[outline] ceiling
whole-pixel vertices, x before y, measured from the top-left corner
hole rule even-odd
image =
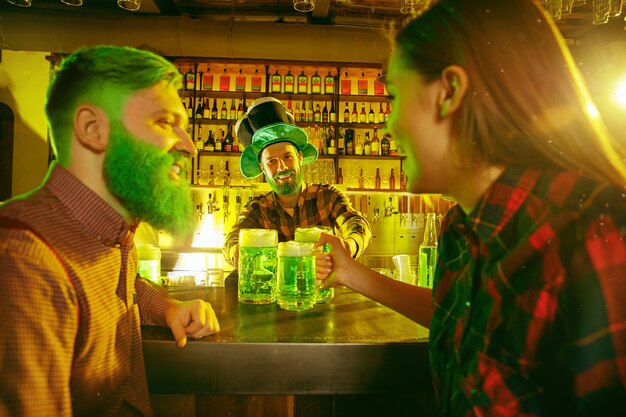
[[[293,23],[302,23],[337,26],[370,27],[387,27],[390,22],[399,22],[406,16],[399,12],[399,0],[316,0],[316,7],[312,12],[302,13],[293,9],[292,0],[143,0],[140,10],[136,12],[125,11],[117,6],[116,0],[84,0],[84,4],[79,7],[65,5],[59,0],[32,0],[31,8],[21,8],[0,0],[0,10],[9,8],[13,11],[18,10],[24,13],[40,11],[68,14],[93,13],[104,12],[123,15],[138,14],[169,16],[184,16],[205,21],[220,20],[234,20],[238,22]],[[606,32],[623,39],[625,33],[622,29],[624,22],[621,17],[611,19],[608,25],[592,26],[591,0],[587,0],[587,5],[574,8],[572,14],[563,16],[556,24],[570,43],[575,43],[594,32]]]

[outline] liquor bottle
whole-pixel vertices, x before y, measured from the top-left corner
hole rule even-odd
[[[325,76],[324,81],[324,93],[327,94],[335,94],[335,80],[333,76],[331,75],[331,71],[329,70],[327,75]]]
[[[389,181],[389,187],[391,190],[395,189],[395,175],[393,167],[391,170]]]
[[[310,122],[314,121],[314,117],[313,102],[311,101],[307,109],[307,121]]]
[[[349,105],[346,101],[343,116],[343,122],[345,123],[349,123],[350,121],[350,116]]]
[[[383,102],[379,103],[379,108],[377,116],[377,122],[381,124],[385,122],[385,114],[382,108],[382,103]]]
[[[381,155],[384,156],[389,156],[390,154],[390,145],[389,134],[387,133],[386,132],[381,140]]]
[[[240,151],[239,147],[239,143],[238,138],[236,135],[233,135],[233,141],[232,145],[231,152],[238,152]]]
[[[327,147],[326,145],[328,155],[336,155],[337,153],[337,148],[336,141],[333,128],[331,126],[328,130],[327,135]]]
[[[375,156],[379,156],[380,154],[380,141],[377,134],[377,128],[374,128],[373,136],[371,142],[371,155]]]
[[[251,90],[254,92],[260,92],[262,88],[262,78],[258,73],[258,69],[255,69],[255,73],[251,78]]]
[[[308,93],[308,78],[306,74],[305,75],[304,70],[302,70],[301,74],[298,76],[297,81],[297,89],[299,94],[304,94]]]
[[[299,107],[299,104],[296,100],[294,114],[294,121],[299,122],[301,121],[301,115]]]
[[[185,74],[185,90],[189,91],[193,91],[195,88],[195,74],[192,67],[190,67],[188,71]]]
[[[349,95],[351,94],[352,86],[352,81],[348,76],[348,72],[345,72],[344,78],[341,79],[341,94],[344,95]]]
[[[213,87],[213,75],[210,71],[210,67],[207,67],[207,69],[202,78],[202,90],[208,91],[212,91]]]
[[[215,141],[215,150],[216,152],[220,152],[223,150],[223,146],[224,133],[223,129],[220,129],[220,134],[216,136]]]
[[[309,142],[317,149],[319,154],[322,154],[321,150],[322,148],[321,138],[318,125],[315,125],[312,133],[310,136]]]
[[[342,167],[339,167],[338,172],[337,180],[337,184],[343,184],[343,180]]]
[[[303,100],[302,102],[300,120],[303,122],[308,122],[307,117],[306,102]]]
[[[224,68],[223,74],[220,75],[220,91],[230,91],[230,73],[229,75],[226,68]]]
[[[335,104],[334,100],[331,100],[331,106],[329,114],[329,121],[330,123],[334,123],[337,121],[337,117],[335,109]]]
[[[243,100],[240,100],[237,109],[237,119],[238,119],[242,118],[245,112],[244,111],[243,104]]]
[[[321,121],[324,123],[328,123],[329,119],[329,115],[328,111],[327,104],[328,103],[324,102],[324,106],[321,115]]]
[[[215,151],[215,144],[214,135],[212,130],[209,130],[209,133],[206,141],[205,141],[203,149],[204,151],[213,152]]]
[[[389,118],[391,109],[390,108],[390,103],[387,103],[385,112],[384,117],[384,121],[387,122]]]
[[[369,132],[365,132],[365,139],[363,145],[363,155],[368,156],[372,155],[371,154],[371,141],[370,139]]]
[[[395,139],[390,135],[389,138],[389,144],[390,142],[389,151],[389,155],[392,156],[397,156],[397,147]]]
[[[192,99],[190,96],[187,100],[186,108],[188,118],[191,119],[193,118],[193,112],[194,114]]]
[[[362,103],[361,112],[360,110],[359,117],[359,123],[366,123],[367,121],[367,115],[365,109],[365,103]]]
[[[345,153],[345,137],[344,135],[341,127],[338,127],[336,138],[337,144],[337,154],[340,155],[344,155]]]
[[[233,124],[229,123],[227,128],[227,132],[223,141],[223,151],[227,152],[231,152],[232,150],[232,146],[233,140],[231,131],[232,129],[232,125]]]
[[[203,109],[202,118],[207,119],[209,119],[211,115],[211,110],[208,97],[204,99]]]
[[[385,85],[381,80],[381,74],[379,73],[374,81],[374,94],[377,95],[384,95],[385,91]]]
[[[362,142],[360,133],[357,133],[356,137],[356,141],[354,143],[354,155],[360,156],[363,155],[363,142]]]
[[[311,93],[316,94],[321,94],[322,90],[322,82],[321,77],[316,70],[314,74],[311,78]]]
[[[434,279],[437,261],[437,248],[438,244],[436,226],[436,218],[435,213],[426,213],[426,222],[424,230],[424,236],[423,241],[419,248],[418,263],[418,286],[432,288]]]
[[[203,112],[203,105],[202,100],[198,99],[198,101],[195,112],[194,117],[198,119],[202,118]]]
[[[321,117],[322,117],[319,103],[317,103],[316,106],[313,116],[313,121],[317,123],[321,122]]]
[[[237,112],[234,101],[236,100],[232,99],[231,99],[231,104],[228,117],[231,120],[235,120],[237,117]]]
[[[203,150],[204,143],[202,137],[201,138],[202,132],[202,125],[198,125],[196,138],[195,139],[195,145],[197,150],[199,151]]]
[[[270,83],[271,87],[271,92],[274,93],[281,93],[282,91],[282,77],[279,72],[277,68],[274,74],[272,74]]]
[[[292,102],[291,100],[288,100],[287,104],[286,109],[287,112],[293,115]]]
[[[351,117],[350,121],[353,123],[358,123],[359,121],[359,115],[357,111],[357,102],[353,103],[353,109],[351,113]]]
[[[346,129],[345,138],[345,154],[348,155],[354,155],[354,129]]]
[[[294,93],[295,79],[294,75],[292,74],[290,70],[287,71],[289,72],[285,75],[284,80],[284,92],[287,93]]]
[[[246,81],[246,77],[243,73],[241,67],[239,71],[239,72],[235,79],[235,91],[239,91],[241,92],[245,91]]]
[[[381,181],[380,172],[380,168],[377,168],[376,170],[375,183],[375,189],[380,189],[381,187]]]
[[[372,108],[372,104],[370,102],[370,107],[368,115],[368,123],[375,123],[375,114]]]
[[[228,119],[228,111],[226,105],[226,100],[223,100],[222,105],[220,111],[220,119],[224,120]]]
[[[358,94],[361,95],[367,95],[368,93],[368,81],[363,72],[362,71],[362,75],[357,84],[358,86]]]
[[[211,109],[211,119],[217,119],[218,117],[217,100],[218,99],[214,99],[212,108]]]
[[[402,189],[406,189],[406,185],[407,177],[404,171],[401,171],[400,174],[400,188]]]
[[[321,138],[321,145],[322,155],[328,155],[328,131],[326,125],[322,126]]]

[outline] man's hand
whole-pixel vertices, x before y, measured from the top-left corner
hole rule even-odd
[[[220,328],[217,318],[210,304],[199,299],[183,302],[181,302],[171,305],[167,310],[165,315],[166,321],[172,332],[177,343],[177,347],[184,347],[187,342],[187,335],[196,338],[201,338],[205,336],[219,332]]]

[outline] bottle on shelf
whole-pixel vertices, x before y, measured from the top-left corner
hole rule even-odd
[[[209,100],[210,99],[206,98],[204,100],[203,107],[202,118],[205,119],[209,119],[211,115],[211,110]]]
[[[274,74],[272,74],[270,83],[271,87],[270,91],[273,93],[281,93],[282,91],[282,77],[279,72],[277,67]]]
[[[343,184],[343,180],[342,167],[339,167],[338,172],[337,180],[337,184]]]
[[[202,134],[202,125],[198,125],[197,132],[195,139],[195,145],[197,150],[199,151],[203,150],[204,144],[204,142],[201,136]]]
[[[238,74],[235,79],[235,91],[241,92],[245,91],[246,83],[246,77],[243,73],[243,71],[240,67]]]
[[[290,69],[289,69],[287,74],[285,75],[284,80],[284,92],[287,93],[294,93],[295,89],[295,78]]]
[[[390,103],[388,102],[387,101],[386,108],[384,116],[384,121],[387,122],[389,118],[391,110],[390,107]]]
[[[370,106],[368,114],[368,123],[372,123],[372,124],[376,122],[375,114],[372,108],[372,104],[370,102]]]
[[[300,94],[304,94],[308,93],[308,77],[305,73],[303,69],[301,73],[298,77],[297,80],[297,92]]]
[[[322,90],[322,82],[321,77],[316,70],[312,76],[311,77],[311,93],[316,94],[321,94]]]
[[[338,127],[336,138],[337,146],[337,154],[340,155],[344,155],[345,153],[345,137],[343,133],[342,127]]]
[[[202,90],[207,91],[212,91],[213,87],[213,75],[210,70],[210,66],[209,68],[208,66],[202,77]]]
[[[331,100],[331,107],[329,113],[329,122],[332,123],[336,123],[337,119],[337,117],[335,109],[335,104],[334,100]]]
[[[352,86],[352,81],[348,76],[348,72],[345,72],[340,84],[341,86],[341,94],[344,95],[349,95],[351,94]]]
[[[259,68],[255,69],[255,73],[251,78],[251,91],[256,92],[260,92],[262,89],[262,78],[263,77],[258,74],[258,69]]]
[[[345,154],[348,155],[354,155],[354,129],[346,129],[345,134]]]
[[[245,112],[244,111],[243,104],[243,100],[239,100],[239,103],[237,109],[237,119],[242,118]]]
[[[303,122],[307,122],[307,115],[306,102],[303,100],[302,102],[300,120]]]
[[[237,111],[235,105],[235,99],[231,99],[231,104],[229,112],[228,117],[230,120],[235,120],[237,117]]]
[[[327,135],[327,143],[326,147],[328,156],[329,155],[336,155],[337,153],[337,148],[336,141],[333,128],[332,129],[332,126],[328,128]]]
[[[220,119],[224,120],[228,119],[228,111],[226,105],[226,100],[223,100],[222,105],[220,111]]]
[[[328,123],[329,119],[329,116],[328,109],[326,101],[324,101],[324,106],[322,110],[321,117],[322,123]]]
[[[359,121],[359,115],[357,109],[357,104],[355,101],[353,104],[353,109],[352,109],[350,121],[353,123],[358,123]]]
[[[389,187],[391,190],[395,189],[395,173],[393,167],[391,170],[389,181]]]
[[[327,94],[331,94],[329,95],[335,94],[335,80],[333,76],[331,75],[331,71],[329,70],[327,75],[325,76],[324,81],[324,93]]]
[[[314,117],[313,102],[311,101],[307,109],[307,120],[308,122],[312,122],[314,121]]]
[[[212,130],[209,130],[209,133],[207,139],[204,143],[203,150],[209,152],[214,152],[215,150],[215,144],[214,135]]]
[[[359,114],[359,123],[366,123],[367,121],[367,115],[365,109],[365,103],[362,103],[361,110]]]
[[[316,124],[313,129],[310,136],[309,142],[317,149],[319,154],[322,154],[322,146],[320,134],[319,130],[319,126]]]
[[[296,101],[295,105],[295,109],[293,114],[295,123],[296,122],[300,122],[301,120],[301,115],[299,107],[299,103]]]
[[[390,154],[390,142],[389,137],[391,136],[387,133],[386,132],[381,140],[381,146],[380,150],[382,156],[389,156]]]
[[[380,141],[377,133],[377,129],[375,126],[374,130],[373,135],[371,142],[371,155],[375,156],[379,156],[380,154]]]
[[[228,68],[224,68],[223,72],[220,76],[220,91],[230,91],[230,74],[228,74],[227,69]]]
[[[371,154],[372,149],[370,137],[369,132],[365,132],[365,139],[363,143],[363,155],[368,156],[372,155]]]
[[[202,118],[203,114],[203,105],[202,100],[198,99],[198,101],[194,115],[194,117],[198,119]]]
[[[367,95],[368,93],[368,81],[366,77],[365,79],[365,75],[362,71],[361,77],[358,81],[357,86],[358,84],[358,94],[361,95]]]
[[[328,133],[327,126],[323,125],[322,128],[320,140],[321,142],[321,150],[322,155],[328,155]]]
[[[384,95],[385,93],[385,85],[381,80],[381,73],[377,73],[377,77],[374,81],[374,94],[377,95]]]
[[[418,286],[432,288],[437,261],[437,241],[436,218],[435,213],[426,213],[426,220],[423,241],[419,248],[418,263]]]
[[[185,81],[185,90],[190,91],[194,91],[195,87],[195,73],[193,67],[190,67],[187,72],[186,72],[184,77]]]
[[[187,101],[185,106],[186,108],[188,118],[191,119],[193,118],[194,109],[193,108],[192,98],[190,96]]]
[[[321,112],[319,103],[317,103],[315,109],[313,116],[313,121],[317,123],[320,123],[322,120],[322,114]]]
[[[238,138],[236,135],[231,135],[233,136],[233,140],[231,150],[231,152],[240,152],[240,148]]]
[[[232,125],[233,124],[229,123],[227,128],[227,132],[223,141],[222,147],[224,152],[232,152],[232,146],[233,142],[232,133]]]
[[[380,172],[380,168],[377,168],[376,170],[375,183],[375,189],[380,189],[381,187],[381,181]]]
[[[379,108],[377,116],[377,122],[381,124],[385,122],[385,113],[383,110],[382,106],[383,106],[382,102],[380,103],[379,104]]]
[[[223,147],[224,131],[223,129],[220,129],[220,134],[216,136],[215,141],[215,151],[217,152],[219,152],[223,151]]]
[[[356,139],[354,143],[354,155],[361,156],[363,155],[364,147],[363,148],[363,143],[361,139],[361,135],[362,134],[358,133],[356,135]]]
[[[346,101],[343,116],[343,122],[345,123],[349,123],[350,121],[350,113],[348,101],[347,103]]]
[[[401,171],[400,174],[400,188],[404,190],[406,187],[407,177],[404,171]]]
[[[389,139],[389,144],[390,142],[389,151],[389,155],[392,156],[396,156],[398,155],[396,142],[394,138],[390,134]]]
[[[286,111],[291,114],[293,115],[292,102],[293,101],[289,100],[287,102]]]
[[[216,119],[218,118],[217,99],[214,99],[213,101],[213,105],[211,109],[211,119]]]

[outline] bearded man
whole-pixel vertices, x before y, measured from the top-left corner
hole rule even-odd
[[[0,415],[151,416],[141,341],[140,324],[170,326],[178,346],[185,346],[188,336],[198,338],[219,331],[219,324],[210,305],[200,300],[181,303],[172,299],[163,291],[137,276],[137,255],[133,240],[134,231],[141,220],[172,233],[188,233],[194,227],[191,192],[185,176],[196,149],[186,132],[188,120],[177,91],[182,77],[170,62],[152,53],[131,48],[100,46],[77,50],[63,61],[47,91],[46,111],[56,162],[52,163],[42,186],[0,205],[0,316],[2,320],[0,342]]]
[[[293,116],[288,113],[280,101],[272,97],[265,97],[255,100],[249,107],[246,115],[236,123],[236,131],[240,142],[246,146],[240,158],[240,169],[244,177],[251,179],[263,174],[272,189],[269,193],[253,198],[241,212],[231,232],[227,235],[223,250],[224,258],[232,265],[237,267],[239,254],[239,230],[243,228],[277,229],[279,242],[293,240],[296,228],[307,226],[326,226],[332,228],[334,233],[342,239],[344,247],[348,248],[353,258],[360,256],[371,242],[371,228],[366,219],[352,207],[348,198],[335,186],[323,184],[305,184],[302,179],[302,166],[316,162],[319,152],[308,140],[306,132],[294,124]]]

